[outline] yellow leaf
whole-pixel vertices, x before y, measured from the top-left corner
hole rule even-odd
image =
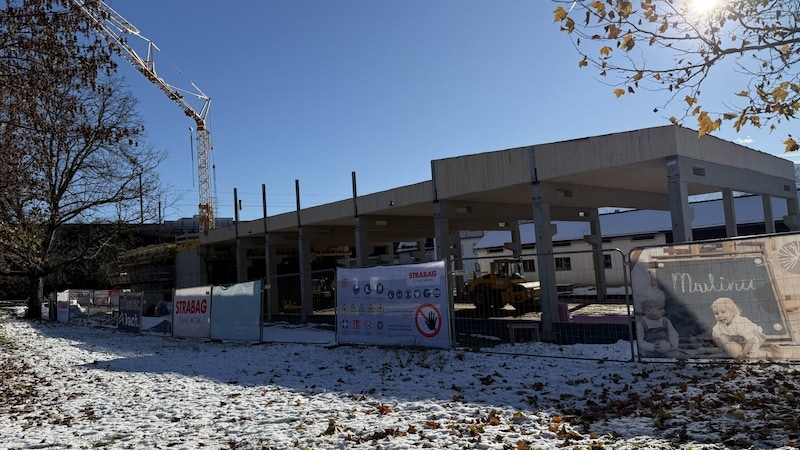
[[[625,90],[621,88],[618,88],[614,90],[614,93],[616,96],[618,98],[625,94],[626,91]]]
[[[717,119],[712,121],[707,112],[704,111],[699,114],[698,119],[698,126],[699,130],[698,132],[700,136],[706,135],[710,134],[715,131],[720,127],[721,123],[721,119]]]
[[[796,141],[790,135],[784,143],[785,147],[785,152],[792,152],[797,151],[800,147]]]
[[[600,54],[603,56],[608,56],[611,54],[612,50],[612,48],[608,46],[605,46],[600,49]]]
[[[602,19],[606,15],[605,6],[604,2],[597,0],[590,4],[590,8],[591,7],[595,9],[595,13]]]
[[[617,4],[617,11],[623,18],[627,18],[633,11],[633,6],[632,2],[628,1],[619,1]]]
[[[643,73],[642,71],[638,71],[637,74],[632,77],[633,82],[634,81],[638,81],[642,79],[643,77]]]
[[[675,116],[671,116],[669,119],[670,122],[675,125],[678,124],[678,120]]]
[[[785,101],[788,96],[787,88],[789,83],[785,82],[779,86],[774,89],[772,93],[773,97],[777,102],[781,102]]]
[[[696,104],[697,99],[696,97],[692,97],[686,96],[685,99],[686,103],[687,101],[688,106],[692,106],[695,102]]]
[[[749,97],[749,92],[747,91],[742,91],[738,93],[735,95],[745,97]]]
[[[630,34],[626,34],[622,39],[622,43],[621,46],[627,51],[628,51],[632,50],[635,45],[635,40],[632,34],[628,33]]]
[[[585,55],[584,57],[579,63],[579,67],[584,67],[588,65],[587,59],[588,59]]]
[[[567,18],[568,17],[568,13],[563,7],[559,6],[554,11],[554,22],[560,22]]]

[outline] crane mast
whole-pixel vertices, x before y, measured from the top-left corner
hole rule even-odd
[[[158,49],[152,41],[141,35],[140,31],[123,17],[101,0],[71,0],[75,5],[87,16],[98,32],[111,44],[121,51],[121,55],[172,101],[180,107],[186,115],[196,123],[197,159],[197,171],[199,194],[199,212],[200,232],[215,228],[215,209],[211,186],[209,154],[213,149],[206,121],[211,99],[200,90],[197,86],[190,82],[196,92],[190,93],[203,102],[199,111],[192,107],[185,99],[180,89],[173,86],[157,75],[153,59],[153,48]],[[143,58],[128,44],[124,36],[128,35],[137,36],[148,43],[147,57]]]

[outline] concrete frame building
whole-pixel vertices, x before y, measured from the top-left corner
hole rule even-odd
[[[357,176],[353,175],[353,198],[303,209],[296,211],[214,229],[200,236],[198,255],[206,256],[221,248],[236,248],[236,281],[247,281],[247,251],[263,251],[266,271],[258,277],[275,277],[277,254],[294,253],[299,258],[303,318],[312,313],[311,294],[311,262],[314,254],[338,248],[355,248],[357,267],[372,265],[368,256],[373,245],[404,241],[421,241],[434,236],[436,258],[450,261],[455,274],[462,272],[459,238],[461,231],[511,229],[513,254],[520,255],[518,222],[522,220],[535,221],[538,272],[542,287],[542,338],[547,340],[558,317],[553,242],[556,220],[589,222],[591,233],[585,237],[595,251],[596,284],[600,293],[605,287],[602,259],[602,232],[598,218],[601,208],[628,208],[669,211],[674,242],[693,241],[690,196],[720,192],[723,200],[727,236],[736,236],[736,220],[732,193],[743,192],[761,196],[767,233],[775,233],[771,199],[785,199],[787,214],[781,219],[789,230],[798,230],[798,203],[794,167],[790,161],[710,136],[699,137],[696,131],[676,126],[666,126],[456,157],[431,161],[431,180],[366,195],[357,195]],[[277,300],[267,292],[269,309],[277,306]]]

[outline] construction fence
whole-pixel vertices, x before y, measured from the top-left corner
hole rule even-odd
[[[617,250],[556,253],[557,317],[543,321],[537,263],[539,255],[467,259],[455,271],[453,261],[350,269],[331,269],[312,272],[312,315],[302,314],[301,274],[283,275],[266,284],[257,281],[228,286],[203,286],[172,291],[135,293],[66,291],[50,302],[56,313],[46,315],[62,322],[101,323],[137,332],[158,333],[181,337],[272,342],[361,343],[383,345],[425,345],[435,337],[438,346],[467,347],[483,351],[534,356],[546,345],[586,344],[616,346],[620,360],[725,360],[800,360],[800,234],[772,235],[635,248],[627,253]],[[270,312],[266,290],[278,307]],[[580,279],[601,280],[597,283],[575,282]]]

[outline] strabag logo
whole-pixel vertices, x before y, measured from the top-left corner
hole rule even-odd
[[[176,302],[175,307],[175,314],[205,314],[207,311],[207,299],[194,299],[192,300],[180,300]]]
[[[438,283],[438,275],[436,270],[422,270],[420,271],[409,271],[407,280],[408,284],[419,285],[434,285]]]

